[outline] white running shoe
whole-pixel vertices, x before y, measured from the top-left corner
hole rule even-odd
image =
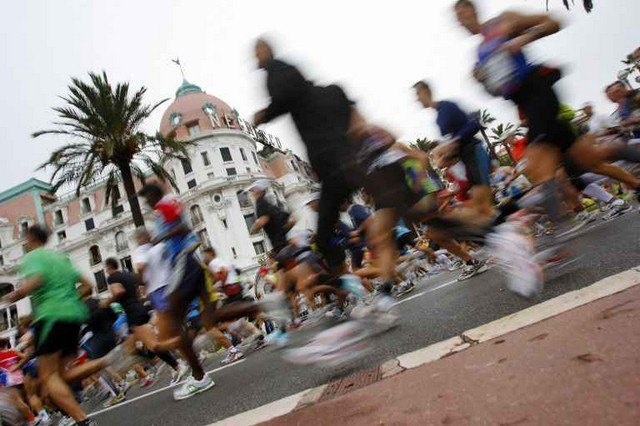
[[[183,385],[174,390],[173,395],[175,400],[183,400],[191,397],[197,394],[205,391],[213,387],[215,384],[209,375],[205,373],[204,377],[200,380],[196,380],[193,376],[190,376]]]
[[[244,357],[244,354],[234,347],[230,347],[225,357],[221,362],[223,364],[229,364],[239,360],[240,359]]]
[[[178,383],[185,377],[189,370],[189,366],[183,362],[179,360],[177,370],[173,370],[170,384],[172,385]]]
[[[535,255],[532,241],[521,232],[518,224],[508,222],[497,227],[496,232],[489,235],[487,240],[494,253],[498,265],[503,269],[507,276],[508,286],[509,290],[525,298],[530,298],[542,291],[543,283],[542,267],[535,261]]]
[[[384,312],[388,312],[392,310],[395,306],[397,302],[393,297],[381,293],[376,296],[374,300],[374,305],[377,311]]]

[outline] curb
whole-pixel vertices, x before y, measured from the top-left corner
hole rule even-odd
[[[446,357],[465,350],[479,343],[499,337],[514,331],[545,320],[597,300],[623,291],[640,283],[640,265],[605,278],[579,290],[575,290],[467,331],[449,339],[435,343],[424,348],[404,354],[383,363],[379,366],[380,378],[384,379]],[[329,384],[305,390],[296,394],[214,423],[208,426],[252,425],[270,420],[317,403],[322,397]]]

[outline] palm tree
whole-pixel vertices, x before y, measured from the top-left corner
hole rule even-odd
[[[498,157],[494,147],[491,142],[486,132],[486,128],[492,123],[496,121],[495,117],[493,117],[487,109],[476,112],[481,128],[480,132],[486,144],[490,154],[491,158],[497,159]]]
[[[592,11],[593,7],[593,1],[591,0],[583,0],[583,6],[586,12],[589,13]],[[563,4],[568,11],[570,8],[569,0],[562,0]],[[547,11],[549,8],[549,0],[546,0],[546,5]],[[571,5],[575,4],[575,0],[571,0]]]
[[[513,155],[510,147],[506,142],[506,138],[509,136],[522,136],[523,134],[522,130],[514,124],[510,123],[504,124],[502,123],[497,126],[491,129],[491,134],[490,138],[492,139],[494,148],[498,145],[502,145],[513,162],[514,159]]]
[[[188,143],[178,142],[171,137],[166,138],[159,134],[151,137],[140,130],[142,124],[156,108],[168,99],[163,100],[153,105],[143,104],[143,97],[147,90],[144,86],[130,96],[129,83],[118,83],[114,88],[103,70],[102,74],[89,73],[89,83],[73,77],[69,88],[69,95],[60,97],[65,101],[66,106],[53,108],[60,120],[53,123],[57,128],[33,133],[34,138],[48,134],[71,136],[71,141],[51,154],[49,158],[39,169],[52,168],[51,184],[54,190],[69,186],[75,186],[76,197],[82,188],[90,184],[106,179],[106,203],[111,198],[113,206],[117,201],[117,183],[122,181],[131,209],[135,226],[145,225],[134,185],[134,176],[143,181],[151,172],[175,186],[174,180],[164,167],[165,162],[172,158],[186,159]]]
[[[421,150],[428,153],[438,145],[437,141],[430,140],[427,138],[418,138],[415,142],[410,144],[410,147],[414,149]]]

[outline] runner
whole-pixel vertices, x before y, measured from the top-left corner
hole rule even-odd
[[[112,303],[117,302],[121,304],[127,317],[127,322],[132,333],[128,345],[133,351],[135,346],[135,340],[139,340],[150,352],[151,358],[158,357],[173,369],[171,384],[179,382],[186,375],[188,367],[177,360],[175,356],[161,346],[153,328],[149,323],[151,318],[139,297],[138,288],[138,279],[132,272],[119,270],[119,261],[114,258],[109,258],[105,261],[107,281],[112,296],[101,300],[100,305],[107,308]],[[158,269],[155,273],[163,273]]]
[[[449,150],[455,151],[466,169],[467,180],[469,185],[474,188],[471,193],[477,204],[483,207],[478,213],[492,215],[492,207],[494,203],[489,179],[490,167],[490,160],[483,143],[474,136],[483,128],[477,118],[472,118],[455,103],[447,100],[436,101],[433,96],[431,86],[423,80],[414,84],[417,98],[424,108],[437,110],[437,117],[436,122],[440,130],[441,135],[452,140],[448,145]]]
[[[292,216],[276,205],[272,203],[267,199],[266,192],[270,185],[270,181],[265,179],[261,179],[252,184],[247,190],[254,197],[257,218],[250,231],[252,235],[263,229],[267,234],[273,248],[273,253],[276,254],[286,245],[286,233],[294,224]]]
[[[31,295],[33,312],[39,380],[47,390],[49,396],[58,407],[74,419],[77,425],[94,425],[94,421],[89,419],[76,400],[72,391],[67,383],[80,380],[91,375],[115,361],[115,357],[109,356],[67,369],[68,360],[75,358],[77,352],[80,327],[88,318],[88,312],[80,297],[90,294],[92,290],[92,284],[73,267],[67,257],[44,247],[48,240],[49,232],[37,224],[26,230],[25,243],[28,253],[23,257],[20,269],[25,280],[18,289],[3,297],[3,302],[12,303]],[[76,289],[77,281],[82,285]]]
[[[307,150],[309,160],[322,185],[318,215],[317,246],[332,273],[338,275],[343,272],[345,253],[340,248],[333,246],[331,242],[338,217],[340,204],[356,189],[361,186],[359,174],[349,160],[353,158],[347,134],[351,119],[352,103],[340,87],[333,85],[325,87],[316,86],[302,75],[297,68],[274,57],[273,49],[266,41],[259,39],[255,45],[255,54],[259,67],[267,72],[267,89],[271,98],[271,103],[267,108],[256,113],[254,117],[254,125],[258,126],[271,121],[279,116],[290,113]]]

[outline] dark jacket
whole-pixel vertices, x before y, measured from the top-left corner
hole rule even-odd
[[[273,60],[264,67],[267,74],[267,88],[272,101],[265,111],[265,121],[269,121],[283,114],[290,113],[300,135],[307,149],[310,162],[321,181],[339,170],[344,170],[345,161],[351,158],[351,148],[346,136],[350,120],[352,103],[340,87],[333,85],[325,87],[320,87],[305,79],[296,67],[279,60]]]

